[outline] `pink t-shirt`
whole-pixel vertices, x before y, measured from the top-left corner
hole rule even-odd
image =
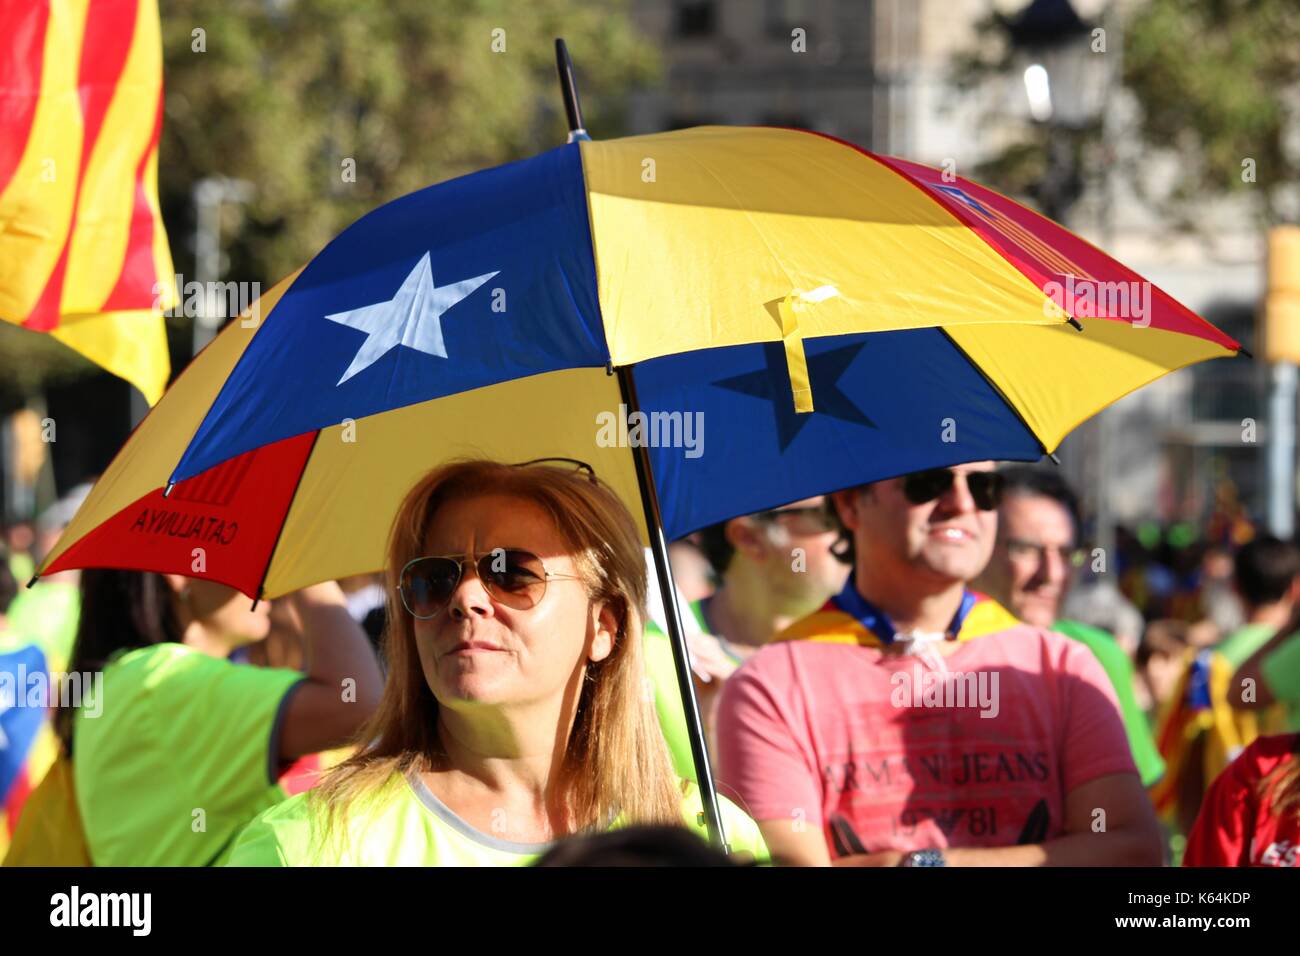
[[[907,656],[850,640],[857,620],[839,611],[823,611],[805,620],[822,622],[801,632],[823,638],[785,640],[762,649],[725,683],[718,714],[719,787],[757,820],[782,820],[823,830],[832,859],[855,852],[1038,843],[1062,835],[1065,794],[1080,785],[1111,773],[1136,773],[1112,686],[1087,646],[1054,633],[1021,624],[963,642],[951,656]],[[822,642],[836,631],[840,642]]]

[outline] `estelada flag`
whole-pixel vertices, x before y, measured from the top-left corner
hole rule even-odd
[[[1166,764],[1166,775],[1149,792],[1157,813],[1177,822],[1180,812],[1180,801],[1189,795],[1201,796],[1218,776],[1242,751],[1259,737],[1279,734],[1288,730],[1285,710],[1278,705],[1257,711],[1234,709],[1231,702],[1234,676],[1239,664],[1217,649],[1209,648],[1186,652],[1182,673],[1157,719],[1156,735],[1157,747]],[[1199,752],[1200,761],[1193,759]]]
[[[172,307],[175,297],[172,263],[157,199],[157,158],[163,100],[160,20],[155,0],[33,0],[0,4],[0,319],[51,335],[113,373],[133,383],[153,405],[167,386],[169,366],[163,311]]]

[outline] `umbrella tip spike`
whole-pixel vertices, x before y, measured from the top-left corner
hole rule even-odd
[[[169,481],[164,490],[162,494],[162,498],[168,498],[171,492],[175,485],[175,482],[171,482]]]
[[[556,64],[569,131],[568,142],[572,143],[578,140],[590,140],[586,130],[572,62],[565,41],[561,38],[555,39]]]
[[[1252,352],[1243,346],[1238,346],[1237,354],[1253,360],[1254,356]]]
[[[1082,332],[1083,328],[1082,324],[1074,317],[1071,316],[1066,318],[1070,325],[1078,331]]]
[[[1055,453],[1049,452],[1046,456],[1052,461],[1054,465],[1060,466],[1061,462],[1059,458]]]
[[[38,581],[40,577],[40,573],[34,574],[25,587],[28,589],[32,588]]]

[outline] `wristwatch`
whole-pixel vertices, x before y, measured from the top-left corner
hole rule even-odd
[[[929,848],[909,852],[904,856],[900,866],[907,867],[943,867],[947,865],[942,849]]]

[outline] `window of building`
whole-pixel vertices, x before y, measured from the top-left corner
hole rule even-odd
[[[710,0],[680,0],[676,5],[676,32],[679,37],[704,37],[713,35],[716,27],[716,4]]]
[[[794,29],[800,27],[806,31],[810,29],[811,5],[807,0],[765,0],[765,25],[767,34],[774,39],[789,40]]]

